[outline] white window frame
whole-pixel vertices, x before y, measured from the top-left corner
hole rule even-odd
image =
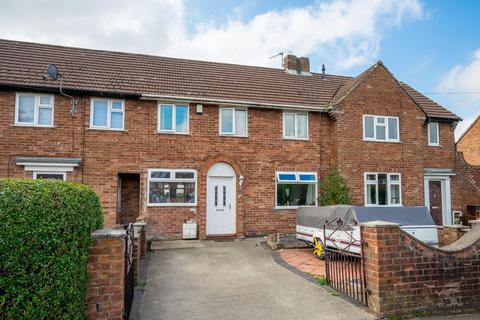
[[[37,175],[40,174],[47,174],[58,175],[62,175],[63,177],[63,181],[66,181],[66,172],[56,171],[33,171],[33,179],[37,179]]]
[[[318,176],[316,172],[311,172],[291,171],[275,171],[275,190],[274,209],[297,209],[299,206],[277,206],[277,188],[278,184],[311,184],[315,186],[315,204],[307,207],[313,207],[318,205]],[[279,181],[279,176],[282,174],[293,174],[296,176],[295,181]],[[299,176],[303,174],[310,175],[315,175],[315,181],[301,181]]]
[[[90,103],[90,129],[106,130],[117,131],[125,131],[125,120],[126,116],[125,107],[125,101],[121,99],[111,99],[92,97]],[[96,126],[93,124],[94,120],[94,101],[107,101],[107,126]],[[122,123],[122,128],[111,128],[111,116],[112,112],[123,112]],[[113,102],[120,102],[122,106],[122,110],[113,109]]]
[[[219,115],[219,135],[222,136],[247,137],[248,137],[248,109],[246,108],[240,108],[224,107],[220,107],[218,117]],[[233,112],[233,126],[232,124],[233,131],[231,132],[222,132],[222,110],[232,110]],[[239,135],[235,133],[236,131],[236,112],[238,111],[245,111],[245,125],[246,129],[245,131],[245,135]]]
[[[364,172],[364,201],[365,207],[403,207],[402,181],[402,177],[400,173],[378,172]],[[386,194],[387,201],[387,205],[379,205],[378,202],[379,198],[378,177],[379,174],[387,174],[387,196]],[[377,204],[368,204],[368,196],[367,185],[376,185],[376,200]],[[391,190],[391,185],[399,185],[399,204],[390,204],[391,200],[390,196]],[[391,181],[391,175],[399,175],[399,181]],[[375,175],[376,177],[375,181],[367,180],[367,175]]]
[[[282,116],[283,122],[283,139],[290,140],[305,140],[303,141],[309,140],[309,113],[307,112],[302,112],[284,111]],[[305,115],[306,117],[306,137],[298,137],[297,131],[298,115]],[[294,127],[295,136],[286,136],[286,123],[285,119],[286,115],[294,115],[294,121],[295,129]]]
[[[191,169],[170,169],[156,168],[154,169],[148,169],[147,184],[147,206],[164,206],[187,207],[192,207],[197,206],[198,192],[198,179],[197,170]],[[150,182],[181,182],[188,183],[195,182],[195,198],[193,203],[150,203]],[[175,179],[175,172],[190,172],[194,174],[194,179]],[[151,178],[151,172],[159,171],[170,172],[170,178]]]
[[[440,146],[440,131],[439,133],[440,127],[438,122],[429,122],[427,126],[428,136],[428,145],[431,146],[436,146],[436,147]],[[437,142],[435,143],[431,142],[430,126],[431,126],[434,125],[436,126],[436,133]]]
[[[159,102],[158,104],[157,115],[157,133],[177,134],[184,135],[188,135],[190,131],[189,130],[190,108],[191,107],[187,104],[181,104],[163,103]],[[187,131],[185,132],[177,132],[176,129],[176,112],[177,106],[184,107],[188,108],[187,109]],[[167,130],[161,129],[161,106],[171,106],[172,108],[172,130]]]
[[[381,116],[368,114],[364,114],[362,119],[363,123],[362,122],[363,132],[363,140],[367,141],[384,142],[400,142],[400,124],[399,117],[391,116]],[[374,126],[373,130],[374,132],[374,136],[373,138],[369,137],[366,137],[366,133],[365,122],[366,117],[373,117],[374,119]],[[388,125],[389,119],[396,119],[397,127],[397,139],[390,139],[389,136],[389,129]],[[376,134],[377,132],[376,127],[378,126],[384,126],[385,128],[385,139],[377,139]],[[386,119],[384,124],[378,123],[378,118],[382,118]]]
[[[55,96],[50,94],[26,93],[28,92],[17,92],[15,99],[15,114],[14,125],[16,126],[39,127],[50,128],[54,127],[54,100]],[[35,101],[34,106],[34,122],[18,122],[19,112],[19,106],[20,96],[34,96]],[[39,110],[41,108],[50,108],[52,113],[52,119],[50,125],[38,124]],[[51,97],[51,105],[40,105],[40,97]]]

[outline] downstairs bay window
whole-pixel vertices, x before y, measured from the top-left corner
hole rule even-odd
[[[295,208],[299,206],[315,206],[317,203],[317,174],[313,172],[276,172],[276,208]]]
[[[195,170],[185,169],[150,169],[148,172],[148,206],[196,206],[197,182],[197,174]]]
[[[365,173],[365,206],[401,206],[401,175],[397,173]]]

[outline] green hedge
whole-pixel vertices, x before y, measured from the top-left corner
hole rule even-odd
[[[103,227],[103,215],[97,194],[88,186],[56,180],[38,180],[0,179],[0,319],[83,319],[87,277],[86,267],[88,258],[88,250],[91,244],[91,231]]]

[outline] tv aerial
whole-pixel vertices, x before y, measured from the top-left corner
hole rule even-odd
[[[59,80],[59,88],[60,94],[68,98],[70,98],[71,106],[70,114],[73,116],[76,114],[77,110],[77,104],[78,100],[74,98],[74,97],[63,92],[63,89],[64,79],[63,75],[58,72],[58,67],[54,64],[48,64],[47,69],[47,74],[44,74],[43,77],[44,81],[49,79],[55,81]]]

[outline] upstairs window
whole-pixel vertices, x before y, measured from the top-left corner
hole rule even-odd
[[[399,118],[397,117],[376,116],[372,115],[363,115],[363,140],[382,141],[399,142]]]
[[[289,139],[308,140],[308,113],[301,113],[283,112],[283,139]]]
[[[150,169],[148,172],[148,205],[153,206],[192,206],[196,205],[197,179],[197,174],[195,170],[187,169]]]
[[[401,175],[397,173],[365,173],[365,206],[401,206]]]
[[[439,126],[438,122],[430,122],[428,125],[428,145],[431,146],[439,146]]]
[[[220,108],[220,125],[219,123],[220,131],[220,135],[229,135],[245,137],[247,136],[247,110],[231,108]]]
[[[299,206],[315,206],[317,202],[317,174],[314,172],[276,172],[276,208],[295,208]]]
[[[93,98],[91,101],[91,120],[90,127],[95,129],[118,130],[124,130],[124,112],[125,114],[124,101],[122,100],[117,100],[107,99]]]
[[[188,134],[189,130],[189,107],[184,105],[164,104],[160,104],[158,114],[158,131],[162,133]]]
[[[17,93],[16,97],[15,112],[15,125],[30,126],[51,127],[53,126],[54,104],[54,95],[32,94]]]

